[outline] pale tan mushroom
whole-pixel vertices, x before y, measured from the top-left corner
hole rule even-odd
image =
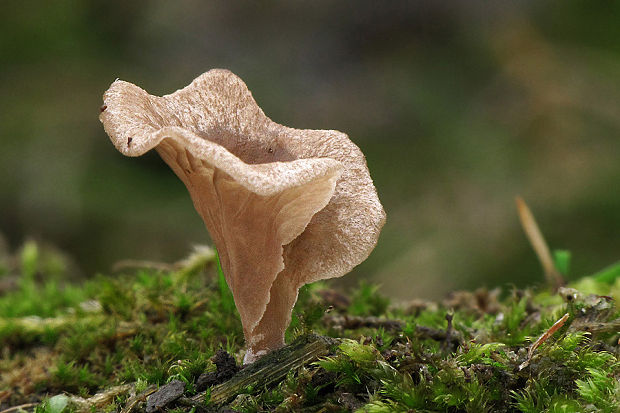
[[[189,86],[163,97],[153,96],[133,84],[116,80],[105,93],[100,119],[116,148],[126,156],[139,156],[154,148],[184,183],[219,252],[223,269],[240,315],[247,346],[246,363],[284,344],[284,337],[300,287],[314,281],[341,276],[366,259],[376,244],[385,216],[361,151],[341,132],[329,130],[301,130],[285,127],[270,120],[257,105],[243,81],[229,71],[214,69],[196,78]]]

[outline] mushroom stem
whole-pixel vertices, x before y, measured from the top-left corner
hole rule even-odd
[[[242,321],[244,334],[248,347],[247,363],[274,349],[284,346],[284,334],[290,321],[290,314],[297,297],[298,283],[291,275],[283,275],[285,267],[283,246],[291,242],[303,232],[314,215],[325,207],[333,195],[336,183],[341,173],[340,163],[328,159],[322,169],[309,169],[308,173],[316,175],[302,184],[284,188],[272,194],[258,195],[236,180],[226,171],[215,166],[209,160],[199,159],[190,152],[180,147],[174,140],[165,139],[156,150],[186,185],[196,208],[202,218],[220,253],[222,269],[232,293]]]
[[[290,281],[293,279],[286,268],[278,274],[270,290],[270,300],[260,321],[252,331],[249,340],[246,336],[248,347],[244,360],[244,364],[248,364],[254,361],[270,351],[281,347],[285,345],[284,337],[286,329],[290,323],[292,314],[292,310],[297,300],[299,287]]]

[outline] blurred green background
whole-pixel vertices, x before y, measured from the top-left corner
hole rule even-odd
[[[573,251],[572,278],[592,272],[620,258],[620,2],[583,0],[508,2],[423,0],[406,2],[184,1],[57,0],[52,2],[3,0],[0,7],[0,231],[13,249],[32,237],[52,244],[72,256],[77,273],[86,276],[109,271],[114,262],[127,258],[173,261],[187,254],[193,244],[210,242],[182,184],[154,153],[138,159],[125,158],[113,148],[98,119],[102,94],[116,77],[135,83],[156,95],[171,93],[211,67],[228,68],[244,79],[260,106],[275,121],[291,127],[342,130],[362,148],[389,218],[373,255],[341,283],[356,283],[362,277],[383,284],[383,292],[399,299],[442,296],[451,289],[542,282],[540,268],[519,226],[513,200],[518,193],[529,202],[552,248],[564,248]]]

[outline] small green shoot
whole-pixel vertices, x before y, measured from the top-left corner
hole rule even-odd
[[[620,261],[607,267],[591,276],[596,281],[605,283],[609,284],[613,284],[620,276]]]
[[[571,262],[571,255],[570,251],[566,250],[553,250],[553,259],[556,269],[565,277],[569,275],[570,266]]]

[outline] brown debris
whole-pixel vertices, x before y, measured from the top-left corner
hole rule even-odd
[[[158,391],[150,395],[147,399],[146,413],[153,413],[162,409],[178,399],[182,396],[185,389],[185,383],[179,380],[172,380],[172,381],[163,386],[160,387]]]
[[[475,292],[467,291],[456,291],[452,292],[444,299],[443,304],[445,307],[460,311],[466,311],[481,315],[484,314],[495,314],[499,312],[500,308],[499,298],[501,290],[498,288],[491,290],[484,288],[478,288]]]
[[[322,299],[325,304],[332,308],[336,310],[343,311],[347,310],[350,305],[351,305],[351,301],[349,297],[335,290],[331,289],[323,289],[318,292]]]
[[[211,360],[216,366],[216,371],[201,374],[196,381],[196,389],[198,392],[206,390],[208,387],[222,383],[230,379],[239,371],[239,367],[236,363],[235,359],[228,353],[224,350],[220,349],[216,353]]]

